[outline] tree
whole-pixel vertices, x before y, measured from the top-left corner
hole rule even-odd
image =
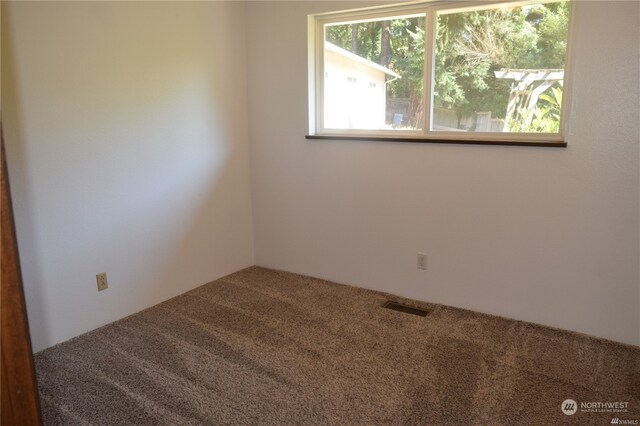
[[[381,22],[381,32],[380,53],[380,57],[379,64],[385,67],[389,66],[391,59],[392,52],[391,48],[390,25],[390,20],[386,20]]]
[[[351,52],[357,55],[359,51],[358,44],[358,25],[356,24],[352,24],[351,27]]]
[[[500,8],[438,15],[435,46],[434,105],[438,107],[454,110],[458,117],[458,122],[467,117],[474,117],[477,112],[491,111],[493,117],[505,118],[511,85],[509,81],[496,78],[494,72],[504,68],[544,69],[555,68],[564,68],[568,27],[568,6],[566,2],[522,6],[508,9]],[[423,114],[422,107],[424,69],[425,17],[401,17],[390,20],[331,25],[326,28],[326,40],[396,72],[403,78],[388,83],[388,93],[391,97],[406,99],[408,103],[408,126],[417,128]]]
[[[493,116],[504,118],[510,89],[510,82],[495,78],[494,71],[504,68],[563,68],[566,51],[566,42],[568,26],[568,5],[564,2],[505,9],[495,9],[439,15],[437,24],[436,59],[434,96],[436,105],[456,111],[458,118],[473,117],[476,112],[491,111]]]

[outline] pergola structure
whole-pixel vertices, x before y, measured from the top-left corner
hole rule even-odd
[[[562,87],[564,76],[564,69],[503,69],[495,72],[495,78],[515,80],[512,84],[504,124],[504,131],[508,131],[510,122],[514,119],[520,107],[531,113],[524,118],[527,125],[531,124],[533,118],[533,114],[540,95],[557,82]]]

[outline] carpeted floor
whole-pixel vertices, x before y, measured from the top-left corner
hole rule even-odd
[[[36,363],[45,425],[170,425],[267,424],[370,425],[381,424],[412,425],[458,425],[481,424],[500,425],[611,424],[612,419],[640,420],[640,349],[569,332],[443,306],[414,302],[380,293],[252,266],[137,314],[36,354]],[[388,299],[431,310],[425,318],[380,307]],[[588,412],[579,405],[616,402],[627,403],[627,412]],[[561,404],[568,399],[576,400],[578,412],[570,416],[561,413]]]

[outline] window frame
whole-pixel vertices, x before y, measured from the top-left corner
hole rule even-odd
[[[434,79],[436,20],[439,12],[456,13],[494,8],[501,5],[512,7],[524,6],[530,4],[553,3],[559,0],[535,0],[513,1],[506,0],[472,1],[435,0],[386,5],[308,15],[308,48],[309,132],[306,139],[362,140],[412,142],[540,146],[567,147],[566,136],[568,134],[571,99],[573,51],[573,21],[575,1],[567,1],[569,5],[568,31],[563,83],[563,95],[558,133],[474,132],[452,132],[431,130],[433,117],[432,107],[434,96]],[[324,56],[325,26],[331,24],[370,21],[411,15],[424,16],[426,28],[423,91],[424,113],[422,117],[422,129],[414,130],[376,129],[327,129],[323,127],[324,102]]]

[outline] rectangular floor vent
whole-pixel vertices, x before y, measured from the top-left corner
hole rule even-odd
[[[405,313],[421,316],[428,316],[428,311],[426,310],[407,306],[391,301],[386,301],[382,306],[382,307]]]

